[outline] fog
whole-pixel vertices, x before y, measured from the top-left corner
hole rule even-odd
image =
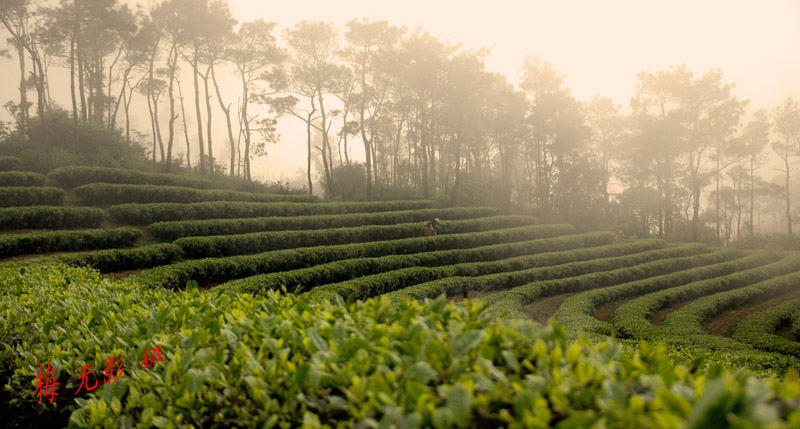
[[[281,43],[282,31],[303,20],[331,22],[343,31],[345,22],[354,19],[388,20],[390,24],[411,29],[421,28],[452,44],[459,44],[466,49],[490,48],[491,52],[486,59],[486,69],[504,74],[512,84],[518,82],[523,59],[527,56],[539,55],[566,76],[566,82],[576,100],[587,101],[597,94],[611,98],[625,109],[635,91],[636,75],[641,72],[662,70],[682,64],[699,76],[711,68],[720,68],[726,81],[737,83],[733,93],[738,97],[750,100],[749,110],[774,108],[784,97],[800,98],[800,57],[796,48],[800,40],[800,1],[751,2],[747,1],[592,1],[507,1],[480,2],[411,0],[402,2],[378,2],[365,0],[329,1],[316,0],[299,3],[266,2],[250,0],[228,0],[232,14],[240,22],[261,18],[277,23],[275,34]],[[296,119],[285,117],[280,120],[280,142],[268,147],[268,155],[254,160],[253,177],[263,180],[295,176],[305,163],[304,125]],[[0,70],[8,79],[0,88],[0,101],[14,100],[18,94],[16,57],[2,60]],[[63,75],[52,79],[51,90],[56,101],[66,108],[69,102],[68,83],[64,70],[53,67],[53,72]],[[146,107],[142,100],[134,99],[133,127],[149,134]],[[225,140],[224,123],[219,122],[213,135],[219,143]],[[183,77],[184,92],[190,93],[191,79]],[[363,149],[354,146],[354,157],[363,159]],[[0,120],[10,121],[10,115],[4,109]],[[220,144],[220,158],[225,159],[225,146]],[[186,94],[186,106],[191,107],[191,94]],[[189,113],[190,131],[194,126]],[[185,152],[179,143],[176,151]]]

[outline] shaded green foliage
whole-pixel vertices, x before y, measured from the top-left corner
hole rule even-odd
[[[143,204],[124,204],[113,206],[108,210],[114,220],[123,224],[147,225],[155,222],[197,219],[220,219],[277,216],[303,216],[329,214],[340,214],[370,212],[378,212],[417,209],[427,209],[433,207],[433,202],[428,200],[415,200],[413,201],[363,202],[355,203],[260,203],[238,202],[212,202],[187,204],[173,203]]]
[[[481,316],[481,308],[472,304],[459,308],[441,299],[424,303],[376,299],[344,305],[310,304],[307,299],[272,293],[262,296],[204,294],[194,291],[179,294],[129,281],[118,282],[100,278],[91,271],[56,267],[35,269],[25,273],[1,272],[0,317],[14,316],[16,323],[0,325],[0,335],[9,344],[1,353],[11,395],[9,415],[18,417],[24,409],[69,417],[71,426],[125,425],[129,422],[161,427],[178,421],[200,427],[325,424],[448,427],[550,426],[585,427],[601,424],[617,427],[650,427],[670,425],[697,427],[789,427],[800,421],[796,405],[800,392],[796,371],[780,380],[763,380],[717,367],[703,373],[671,364],[664,349],[643,344],[628,352],[615,343],[569,342],[562,327],[555,324],[539,331],[530,323],[491,321]],[[60,393],[76,391],[81,365],[103,368],[105,355],[122,355],[127,367],[121,379],[77,398],[62,393],[58,408],[39,403],[28,384],[41,361],[54,365]],[[153,338],[157,338],[165,361],[145,371],[134,364]],[[89,315],[84,308],[85,300],[94,303]],[[52,310],[42,317],[39,311],[43,306]],[[49,346],[54,338],[59,338],[59,348]],[[94,334],[114,331],[116,335]]]
[[[5,187],[0,187],[0,207],[9,207],[26,206],[45,205],[58,206],[63,204],[64,192],[61,188],[41,187],[7,186]]]
[[[0,186],[41,186],[45,181],[45,176],[41,174],[33,172],[11,171],[0,172]]]
[[[95,249],[102,249],[131,246],[143,235],[140,230],[128,227],[123,228],[36,232],[20,234],[10,234],[0,235],[0,258],[5,258],[23,255]]]
[[[98,228],[106,216],[106,212],[98,208],[88,207],[62,206],[27,206],[23,207],[12,207],[0,209],[0,230],[29,229]]]
[[[130,203],[159,203],[163,202],[176,203],[189,203],[215,201],[277,202],[312,202],[316,200],[315,196],[304,194],[276,194],[250,193],[227,190],[209,189],[195,189],[176,186],[142,185],[112,184],[102,183],[91,183],[77,187],[73,190],[81,199],[84,204],[95,205],[104,205]]]
[[[371,213],[359,213],[336,215],[325,215],[278,217],[268,217],[236,219],[219,219],[188,221],[159,222],[149,225],[148,229],[156,238],[166,241],[171,241],[181,237],[240,234],[263,231],[292,230],[302,230],[341,227],[351,227],[363,225],[387,225],[404,222],[425,222],[435,217],[445,220],[460,220],[500,214],[498,209],[489,207],[458,207],[454,208],[409,210]]]

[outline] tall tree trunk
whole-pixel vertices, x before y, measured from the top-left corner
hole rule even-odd
[[[194,44],[194,54],[191,62],[193,73],[194,92],[196,113],[198,134],[198,141],[200,152],[200,169],[201,173],[205,174],[205,152],[203,136],[203,123],[201,115],[199,82],[198,78],[199,72],[198,68],[199,46],[196,41]]]
[[[169,76],[168,93],[170,108],[170,116],[168,126],[168,135],[166,157],[166,171],[170,173],[171,169],[172,152],[174,140],[174,123],[177,117],[175,110],[174,83],[177,70],[177,65],[179,54],[176,46],[174,47],[170,57],[171,62],[169,65]]]
[[[245,148],[244,159],[244,175],[246,180],[251,180],[250,163],[250,143],[251,133],[249,125],[250,120],[247,113],[249,98],[249,86],[247,80],[246,80],[244,71],[241,71],[241,76],[243,87],[243,93],[241,115],[241,119],[244,131]]]
[[[109,109],[108,129],[114,129],[116,125],[116,120],[118,112],[126,91],[130,72],[132,68],[128,67],[123,74],[123,78],[122,83],[119,94],[116,98],[115,105],[113,111]],[[109,86],[109,92],[110,90],[110,84]]]
[[[721,238],[721,230],[720,207],[720,177],[721,173],[720,169],[721,165],[719,154],[718,153],[716,157],[715,190],[716,193],[715,198],[715,217],[716,235],[718,242]]]
[[[452,191],[451,200],[451,204],[455,205],[457,201],[457,197],[460,184],[461,154],[460,155],[461,147],[460,140],[460,136],[457,132],[455,137],[454,166],[454,183]]]
[[[113,70],[116,64],[121,56],[123,50],[121,46],[117,52],[117,54],[109,67],[108,72],[107,100],[109,101],[113,100],[112,95],[112,76]],[[114,125],[112,122],[112,115],[116,117],[116,111],[119,105],[119,101],[120,95],[115,102],[115,108],[113,112],[111,108],[108,109],[107,128],[114,129]],[[124,82],[122,87],[124,91]],[[125,74],[125,79],[127,76]]]
[[[191,151],[190,146],[190,142],[188,132],[188,127],[186,121],[186,115],[184,105],[184,98],[182,93],[182,89],[180,79],[177,79],[177,81],[179,92],[182,122],[183,126],[183,130],[185,138],[186,150],[186,157],[187,165],[188,169],[191,169],[191,162],[190,153]]]
[[[306,122],[307,126],[307,178],[309,189],[309,194],[313,193],[312,183],[311,168],[311,146],[312,134],[311,127],[313,114],[315,109],[309,112]],[[312,103],[313,106],[313,100]]]
[[[749,176],[750,186],[750,211],[749,216],[750,220],[749,231],[751,237],[754,236],[754,203],[755,199],[754,180],[754,156],[751,156],[750,161],[750,172]]]
[[[73,136],[75,149],[77,149],[79,143],[78,128],[78,113],[77,100],[75,76],[76,69],[75,64],[75,42],[74,37],[70,37],[70,85],[73,114]]]
[[[221,92],[215,74],[215,69],[212,62],[211,67],[211,75],[217,97],[218,102],[225,115],[230,148],[230,167],[229,176],[235,176],[236,149],[232,129],[232,124],[230,114],[230,104],[226,105],[225,104],[222,98]]]
[[[402,135],[403,124],[405,120],[405,113],[404,111],[399,121],[397,132],[395,137],[393,158],[392,167],[392,186],[396,187],[399,179],[398,177],[399,159],[400,142]]]
[[[157,119],[155,116],[152,105],[153,105],[152,100],[151,93],[151,86],[150,81],[148,81],[147,90],[148,92],[146,97],[147,99],[148,111],[150,116],[151,122],[153,150],[153,156],[152,160],[154,164],[156,162],[157,146],[157,136],[156,127]]]
[[[664,236],[664,215],[665,207],[663,171],[663,162],[661,157],[657,157],[656,164],[656,174],[657,190],[659,195],[658,210],[658,233],[659,237]]]
[[[664,195],[665,199],[664,214],[664,232],[668,233],[672,232],[672,227],[673,223],[672,216],[672,159],[667,157],[664,164],[665,169],[664,182]]]
[[[327,188],[331,194],[335,194],[333,187],[334,186],[331,174],[331,165],[330,167],[327,153],[328,149],[327,120],[326,114],[324,106],[323,95],[322,88],[317,88],[317,94],[320,105],[321,121],[322,145],[322,154],[323,166],[326,178]]]
[[[215,161],[213,154],[212,139],[212,116],[211,97],[209,93],[209,85],[208,83],[211,66],[210,64],[206,70],[206,74],[202,76],[204,81],[204,88],[205,100],[207,115],[207,129],[206,133],[207,139],[209,162],[209,172],[213,174]],[[211,62],[213,65],[213,60]]]
[[[785,179],[785,194],[786,204],[787,230],[789,236],[793,235],[792,234],[791,203],[790,184],[790,172],[791,166],[789,160],[789,141],[787,137],[786,146],[786,152],[784,155],[784,161],[786,174]]]
[[[25,54],[23,41],[18,39],[17,44],[19,60],[20,74],[20,82],[19,86],[20,96],[20,102],[18,118],[19,128],[22,134],[25,135],[27,125],[28,113],[27,91],[25,81],[26,76],[25,59]]]
[[[29,45],[28,49],[34,66],[34,70],[38,70],[35,81],[37,88],[37,109],[41,126],[44,127],[46,122],[45,116],[45,112],[47,108],[46,75],[46,73],[43,68],[38,54],[38,50]]]
[[[76,46],[78,66],[78,88],[80,97],[81,105],[81,119],[84,123],[88,121],[88,109],[85,95],[84,80],[84,61],[82,53],[80,49],[79,50],[80,46],[79,42]]]
[[[425,199],[430,198],[429,185],[429,176],[428,157],[427,140],[425,131],[427,130],[427,123],[425,119],[425,108],[428,106],[425,106],[421,113],[420,140],[420,159],[421,181],[423,189],[423,195]]]
[[[125,115],[125,121],[126,125],[125,128],[126,145],[130,143],[130,120],[129,113],[130,101],[128,96],[128,92],[127,90],[123,92],[124,113]],[[132,91],[131,94],[132,97]]]

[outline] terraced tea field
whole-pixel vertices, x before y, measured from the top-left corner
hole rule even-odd
[[[4,384],[23,392],[17,396],[30,400],[25,372],[54,356],[61,356],[61,372],[76,374],[83,362],[101,364],[106,354],[129,352],[122,345],[144,347],[151,340],[170,348],[176,344],[159,336],[168,325],[180,338],[173,340],[212,361],[276,359],[262,347],[283,349],[276,341],[296,342],[291,353],[326,362],[334,347],[321,338],[347,334],[323,327],[339,318],[384,320],[383,313],[446,314],[486,327],[491,319],[524,320],[523,338],[509,332],[523,354],[533,349],[536,337],[554,352],[566,339],[548,321],[554,318],[572,339],[582,335],[601,342],[608,336],[668,344],[670,356],[679,362],[703,365],[697,358],[777,376],[800,364],[800,253],[734,250],[689,243],[671,243],[658,239],[622,240],[609,232],[583,232],[568,224],[542,224],[532,217],[507,214],[490,207],[439,207],[427,200],[350,203],[322,202],[303,194],[270,194],[239,189],[218,189],[207,180],[182,176],[100,168],[72,167],[52,171],[47,177],[28,172],[0,172],[0,266],[7,277],[2,316]],[[206,403],[208,416],[228,406],[240,410],[231,413],[249,423],[245,410],[253,408],[228,397],[212,407],[197,396],[216,390],[226,377],[245,377],[250,402],[267,386],[246,374],[288,371],[295,382],[333,386],[325,374],[358,372],[359,349],[369,344],[337,344],[336,353],[351,349],[346,358],[319,369],[283,353],[282,367],[196,367],[184,357],[172,355],[187,378],[170,381],[191,393],[181,407],[191,409],[194,400]],[[72,417],[82,425],[101,415],[145,415],[148,409],[162,409],[136,389],[120,393],[107,386],[104,400],[92,395]],[[221,354],[194,346],[201,334],[187,328],[206,312],[216,316],[209,328],[215,343],[246,344]],[[73,305],[23,292],[20,285],[61,296],[75,282],[107,285],[107,292],[79,289],[67,295]],[[283,324],[300,326],[290,334],[273,318],[222,329],[220,323],[245,323],[243,317],[265,317],[283,307]],[[42,306],[48,303],[62,306],[63,317],[44,322]],[[351,386],[341,401],[363,402],[353,378],[337,381]],[[89,271],[58,268],[66,280],[44,268],[52,264],[96,268],[105,278]],[[416,368],[422,381],[444,376],[446,368]],[[425,221],[439,217],[438,236],[423,237]],[[503,365],[522,371],[509,342]],[[61,289],[46,289],[41,278],[56,275]],[[117,408],[124,394],[129,408],[99,409],[101,401]],[[441,402],[455,401],[448,390],[438,392]],[[144,384],[170,385],[164,380],[139,379]],[[315,322],[304,319],[318,310],[324,315]],[[167,403],[182,396],[166,389]],[[333,405],[302,403],[305,410]],[[282,290],[299,296],[293,299],[273,293]],[[350,336],[366,328],[355,321]],[[188,413],[187,421],[209,423]],[[97,327],[106,329],[93,337],[87,333]],[[475,348],[483,339],[463,340]],[[73,388],[75,380],[64,377],[64,385]],[[408,300],[434,300],[421,306]],[[264,407],[279,406],[262,397]],[[142,315],[131,314],[133,308],[146,309]],[[454,305],[435,299],[444,294]],[[164,423],[150,414],[152,425]],[[274,411],[293,416],[296,410]],[[29,344],[51,344],[38,349]]]

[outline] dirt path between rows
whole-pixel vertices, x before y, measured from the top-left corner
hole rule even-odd
[[[532,319],[542,324],[547,324],[548,320],[553,316],[560,306],[563,301],[577,294],[577,292],[566,293],[553,296],[538,300],[531,304],[526,305],[523,310],[526,315]]]
[[[788,340],[795,341],[800,341],[800,338],[796,337],[793,333],[792,329],[792,325],[790,321],[788,321],[779,326],[775,333],[775,335],[782,337]]]
[[[467,291],[467,296],[465,297],[471,301],[484,296],[495,293],[500,291]],[[448,298],[449,300],[457,304],[463,302],[465,298],[462,292]]]
[[[107,273],[103,274],[107,276],[107,277],[118,278],[120,279],[128,277],[132,275],[140,273],[148,270],[150,268],[144,268],[142,269],[131,270],[125,271],[120,271]]]
[[[795,291],[773,298],[751,307],[729,311],[711,320],[704,324],[704,330],[713,335],[728,337],[731,335],[738,322],[748,315],[765,309],[791,299],[800,298],[800,289]]]
[[[668,314],[681,308],[689,304],[695,300],[685,301],[680,303],[663,309],[654,314],[650,319],[651,323],[658,325],[660,325]]]
[[[611,323],[613,318],[614,314],[619,307],[637,298],[638,296],[613,303],[599,308],[594,312],[593,317],[601,321]]]

